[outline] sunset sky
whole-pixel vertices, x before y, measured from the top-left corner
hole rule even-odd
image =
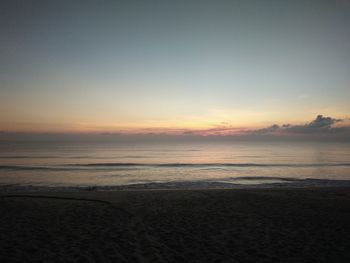
[[[0,132],[113,132],[140,133],[145,132],[194,133],[205,134],[215,129],[231,134],[254,130],[259,131],[274,124],[315,127],[322,122],[326,128],[345,125],[350,115],[350,2],[345,0],[255,1],[213,1],[186,0],[180,1],[20,1],[0,1]],[[320,113],[324,117],[316,119]]]

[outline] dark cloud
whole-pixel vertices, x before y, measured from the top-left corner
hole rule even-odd
[[[253,131],[254,134],[270,134],[275,132],[279,130],[280,128],[280,126],[276,124],[273,125],[265,128],[264,128],[256,130]]]
[[[281,128],[286,132],[295,133],[326,133],[340,131],[338,128],[332,127],[332,125],[343,120],[339,119],[337,119],[330,117],[325,117],[322,115],[318,115],[316,118],[309,123],[302,125],[285,125]]]
[[[312,135],[333,134],[350,132],[350,127],[333,127],[334,124],[343,121],[342,119],[337,119],[330,117],[326,117],[322,115],[318,115],[315,119],[308,123],[302,125],[298,125],[284,124],[280,126],[276,124],[269,127],[252,131],[252,134],[267,135],[280,135],[278,136],[285,135]]]
[[[314,120],[307,125],[309,127],[314,127],[318,128],[323,127],[328,127],[328,128],[333,124],[337,122],[343,121],[340,119],[336,119],[329,117],[325,117],[322,115],[318,115],[315,120]]]

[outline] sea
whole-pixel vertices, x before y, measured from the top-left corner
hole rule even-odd
[[[187,189],[220,188],[280,187],[337,186],[350,186],[350,143],[312,142],[161,142],[71,142],[13,142],[1,141],[0,146],[0,189],[14,190],[19,189],[35,190],[70,189],[76,190],[145,189]]]

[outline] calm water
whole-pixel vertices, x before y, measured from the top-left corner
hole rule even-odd
[[[306,179],[331,180],[350,180],[350,143],[244,143],[161,143],[157,144],[151,143],[79,143],[75,142],[45,143],[18,143],[0,142],[0,185],[43,186],[107,186],[154,183],[196,183],[200,182],[213,183],[217,182],[235,184],[289,183],[302,181]]]

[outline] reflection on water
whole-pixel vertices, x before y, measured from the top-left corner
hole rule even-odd
[[[261,143],[244,142],[226,143],[148,143],[141,144],[131,143],[74,143],[70,142],[52,143],[18,143],[0,142],[0,184],[6,184],[63,186],[108,185],[120,185],[140,183],[190,182],[197,181],[243,184],[287,182],[293,182],[307,178],[325,180],[350,180],[350,144],[344,143],[283,143],[279,142]]]

